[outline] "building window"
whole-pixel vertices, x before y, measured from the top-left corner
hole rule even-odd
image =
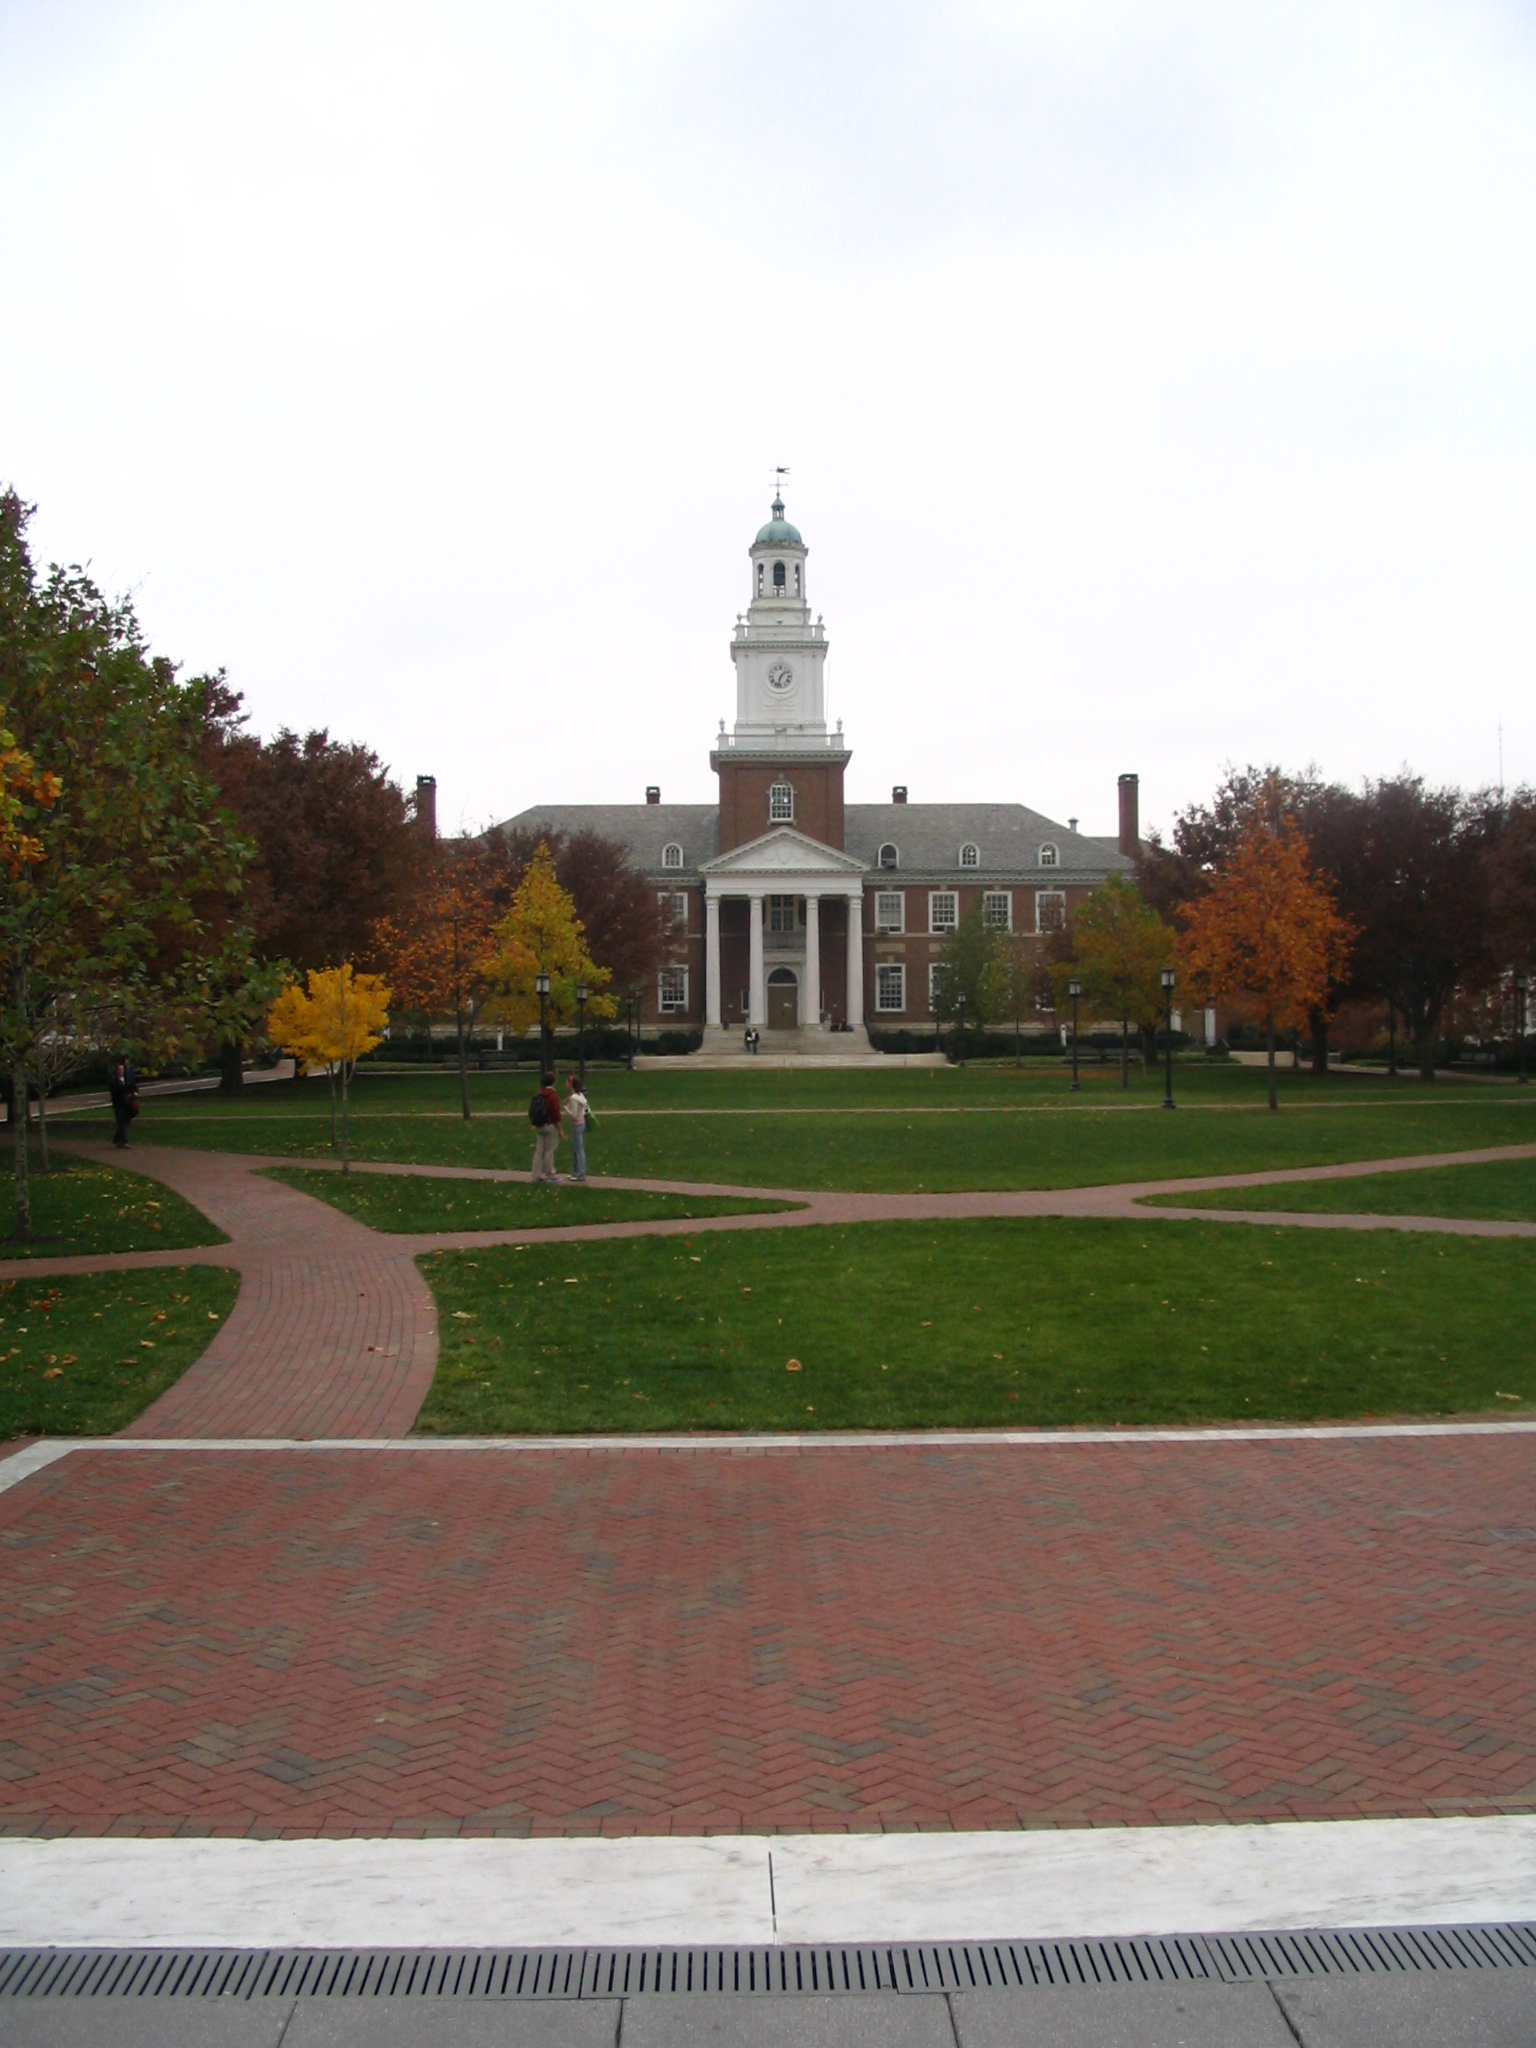
[[[796,928],[796,898],[792,895],[775,894],[768,897],[768,928],[771,933],[793,933]]]
[[[928,1009],[930,1014],[935,1014],[940,984],[940,978],[944,971],[942,963],[937,961],[930,961],[928,969]]]
[[[785,564],[781,561],[774,563],[773,572],[773,586],[776,591],[783,591],[786,586],[786,577]]]
[[[669,892],[661,893],[659,900],[663,917],[674,928],[687,931],[689,898],[686,892]]]
[[[904,897],[902,892],[896,891],[877,892],[875,906],[875,928],[877,932],[900,933],[904,930]]]
[[[1038,866],[1053,868],[1059,864],[1059,852],[1057,846],[1053,843],[1048,842],[1040,845],[1038,852]]]
[[[959,863],[962,868],[977,868],[980,864],[980,857],[979,848],[974,842],[967,842],[961,846]]]
[[[684,855],[682,846],[675,841],[664,846],[662,856],[663,869],[682,869],[684,865]]]
[[[1035,894],[1036,932],[1058,931],[1064,928],[1066,920],[1066,896],[1063,890],[1036,890]]]
[[[794,819],[794,788],[786,782],[777,782],[771,788],[769,794],[769,817],[771,822],[788,822]]]
[[[688,1007],[688,969],[683,966],[668,966],[660,969],[658,979],[658,1010],[663,1013],[685,1012]]]
[[[899,1014],[905,1010],[905,968],[902,964],[883,963],[876,966],[876,1009],[879,1014]]]
[[[986,891],[982,899],[982,921],[985,929],[1011,931],[1011,891]]]
[[[797,563],[794,570],[794,583],[795,593],[797,597],[801,594],[801,566]]]
[[[955,931],[958,925],[958,894],[953,891],[930,892],[929,903],[929,929],[931,933],[947,933]]]
[[[758,594],[763,594],[764,590],[764,564],[760,561],[757,565],[757,588]]]
[[[886,842],[880,846],[878,854],[878,867],[885,870],[896,870],[899,865],[898,849],[894,843]]]

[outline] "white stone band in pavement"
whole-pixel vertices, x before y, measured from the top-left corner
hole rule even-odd
[[[1536,1919],[1536,1815],[1492,1817],[914,1835],[498,1840],[9,1839],[0,1842],[0,1944],[9,1946],[414,1947],[749,1944],[1209,1933],[1305,1926],[1422,1925]]]
[[[839,1451],[898,1448],[994,1448],[1055,1449],[1110,1445],[1131,1449],[1141,1445],[1436,1438],[1536,1434],[1536,1421],[1512,1418],[1482,1421],[1034,1430],[956,1430],[796,1433],[737,1433],[346,1438],[215,1437],[148,1438],[107,1437],[40,1440],[0,1461],[0,1493],[73,1451],[124,1453],[449,1453],[498,1451],[514,1453],[584,1452]]]

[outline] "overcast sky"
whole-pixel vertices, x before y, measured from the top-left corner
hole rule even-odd
[[[1112,831],[1116,773],[1140,771],[1145,821],[1207,794],[1226,761],[1308,762],[1349,781],[1402,766],[1472,784],[1505,778],[1536,780],[1536,8],[1507,0],[871,5],[249,4],[0,0],[0,475],[38,505],[35,545],[133,596],[152,644],[193,670],[224,666],[261,731],[316,725],[371,743],[403,781],[435,771],[444,825],[479,825],[541,800],[713,799],[708,743],[735,706],[728,640],[778,463],[829,634],[829,710],[847,725],[851,799],[1014,799]]]

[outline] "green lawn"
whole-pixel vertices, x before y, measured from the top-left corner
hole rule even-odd
[[[223,1268],[192,1267],[0,1281],[0,1442],[21,1435],[89,1435],[114,1433],[128,1424],[199,1357],[236,1300],[239,1275]]]
[[[34,1166],[29,1179],[33,1238],[24,1246],[8,1233],[0,1242],[0,1259],[212,1246],[226,1241],[225,1236],[193,1207],[166,1187],[125,1170],[71,1161],[43,1173]],[[12,1161],[9,1146],[0,1151],[0,1168],[6,1177],[0,1196],[8,1223],[14,1228],[14,1203],[10,1200]]]
[[[889,1224],[520,1247],[432,1255],[420,1261],[440,1307],[440,1366],[418,1427],[430,1433],[552,1432],[1183,1423],[1481,1412],[1524,1415],[1536,1399],[1536,1355],[1527,1338],[1536,1244],[1237,1228],[1221,1225],[1046,1220]]]
[[[436,1179],[410,1174],[340,1174],[326,1169],[268,1168],[269,1176],[326,1202],[378,1231],[409,1234],[553,1227],[784,1210],[793,1204],[724,1197],[698,1197],[605,1188],[593,1183],[581,1186]]]
[[[1069,1185],[1281,1167],[1519,1142],[1536,1138],[1536,1091],[1479,1082],[1389,1083],[1382,1079],[1284,1074],[1280,1115],[1267,1113],[1263,1071],[1209,1064],[1178,1071],[1179,1113],[1162,1113],[1160,1078],[1137,1079],[1124,1095],[1112,1070],[1088,1069],[1082,1095],[1070,1096],[1062,1072],[1012,1068],[793,1073],[603,1074],[592,1082],[599,1120],[588,1144],[593,1173],[792,1189],[955,1189]],[[358,1159],[523,1168],[529,1157],[525,1076],[476,1077],[472,1123],[458,1118],[451,1078],[362,1077],[356,1085],[351,1147]],[[295,1157],[331,1157],[325,1091],[320,1084],[254,1086],[233,1102],[206,1095],[151,1100],[136,1127],[135,1139]]]
[[[1410,1214],[1536,1222],[1536,1157],[1503,1162],[1443,1167],[1312,1183],[1290,1183],[1155,1197],[1147,1200],[1167,1206],[1324,1213]]]

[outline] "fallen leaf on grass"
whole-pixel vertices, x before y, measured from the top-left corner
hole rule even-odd
[[[57,1366],[53,1366],[45,1370],[42,1376],[45,1380],[49,1380],[63,1376],[63,1368]]]
[[[800,1372],[803,1368],[801,1362],[797,1359],[792,1358],[786,1362],[786,1371],[791,1372]]]
[[[453,1312],[454,1319],[471,1320],[475,1319],[473,1312],[469,1312],[461,1310],[457,1310]]]

